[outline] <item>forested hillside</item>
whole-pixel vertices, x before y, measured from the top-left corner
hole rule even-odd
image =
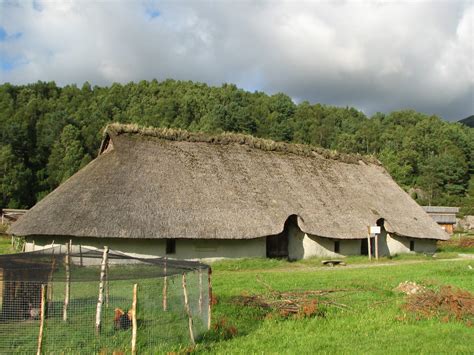
[[[459,121],[459,122],[472,128],[474,128],[474,115],[472,115],[470,116]]]
[[[303,143],[341,151],[376,155],[393,177],[421,204],[462,205],[464,213],[474,213],[474,129],[457,123],[448,123],[435,116],[429,116],[413,111],[399,111],[388,114],[377,114],[370,118],[353,108],[343,108],[303,102],[297,105],[285,94],[268,95],[261,92],[250,93],[228,84],[218,87],[211,87],[205,84],[170,80],[159,82],[155,80],[124,85],[114,84],[109,87],[92,87],[87,82],[80,88],[73,86],[58,87],[55,83],[38,83],[24,86],[0,85],[0,207],[30,207],[36,202],[96,156],[101,139],[101,130],[108,122],[135,123],[145,126],[171,127],[212,132],[231,131],[245,133],[274,140]]]

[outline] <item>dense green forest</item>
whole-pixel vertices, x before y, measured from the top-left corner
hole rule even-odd
[[[92,86],[87,82],[80,88],[74,85],[59,87],[53,81],[20,86],[6,84],[0,85],[0,206],[13,208],[30,207],[96,156],[101,139],[101,130],[108,122],[135,123],[145,126],[170,127],[211,132],[234,131],[275,140],[309,144],[339,151],[375,155],[400,185],[404,188],[421,204],[463,205],[463,213],[474,214],[474,129],[457,123],[448,123],[435,116],[430,116],[410,110],[393,112],[389,114],[378,113],[369,118],[355,108],[344,108],[304,102],[296,104],[285,94],[268,95],[261,92],[250,93],[228,84],[213,88],[205,84],[170,80],[160,82],[153,80],[123,85],[115,83],[109,87]]]

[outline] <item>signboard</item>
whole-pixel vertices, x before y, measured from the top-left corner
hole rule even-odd
[[[370,226],[370,234],[380,234],[381,232],[381,227],[379,226]]]

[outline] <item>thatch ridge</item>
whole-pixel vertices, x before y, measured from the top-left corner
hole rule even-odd
[[[176,141],[197,142],[225,145],[234,143],[265,151],[272,151],[292,154],[309,157],[317,155],[327,159],[337,160],[346,163],[357,164],[361,161],[367,163],[382,165],[374,156],[355,154],[349,154],[305,144],[301,144],[281,142],[277,142],[269,139],[259,138],[249,135],[238,133],[228,132],[224,132],[220,134],[211,134],[204,132],[193,132],[181,129],[149,127],[145,127],[134,124],[111,123],[104,128],[104,135],[111,134],[115,135],[128,134],[136,134],[144,136],[155,137],[161,139]]]

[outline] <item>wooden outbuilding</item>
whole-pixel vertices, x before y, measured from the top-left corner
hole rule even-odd
[[[459,213],[459,207],[434,206],[423,206],[423,208],[434,221],[445,231],[450,234],[454,234],[454,228],[457,222],[456,218],[456,214]]]

